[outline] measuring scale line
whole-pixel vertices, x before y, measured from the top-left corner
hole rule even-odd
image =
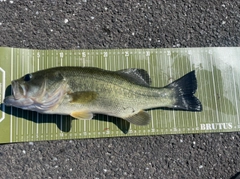
[[[225,100],[222,104],[216,104],[216,94],[219,90],[220,84],[216,83],[222,77],[214,70],[213,65],[218,66],[217,60],[222,61],[227,65],[231,65],[220,57],[217,59],[215,54],[218,51],[214,48],[172,49],[139,49],[87,50],[77,50],[71,51],[55,50],[55,51],[16,49],[11,48],[11,57],[9,69],[1,68],[10,73],[9,78],[6,73],[6,84],[29,71],[36,71],[47,68],[57,66],[94,66],[110,70],[118,70],[126,68],[142,68],[146,70],[155,82],[153,86],[160,86],[168,81],[168,76],[175,78],[181,74],[194,69],[193,65],[197,65],[193,59],[202,59],[197,61],[198,65],[202,63],[203,67],[197,74],[199,87],[197,93],[199,98],[203,100],[204,107],[204,111],[200,113],[191,113],[176,111],[150,110],[152,118],[151,124],[147,126],[140,126],[131,125],[131,132],[127,135],[136,135],[182,133],[208,132],[207,130],[203,130],[196,131],[200,124],[218,123],[224,120],[240,124],[239,117],[239,111],[238,107],[239,103],[238,86],[240,86],[239,82],[239,78],[236,72],[240,70],[233,66],[232,71],[228,74],[227,79],[233,79],[233,88],[228,94],[223,90],[223,94],[226,99],[231,99],[235,98],[233,102],[233,107],[236,108],[236,115],[231,118],[226,118],[227,115],[220,113],[220,109],[230,112],[234,112],[233,108],[227,106],[229,102]],[[35,118],[36,122],[23,119],[10,115],[6,115],[5,119],[9,120],[10,130],[10,142],[33,139],[28,136],[35,136],[34,140],[63,139],[73,136],[74,138],[122,136],[126,136],[117,127],[114,123],[109,124],[110,120],[107,116],[104,121],[96,120],[85,122],[74,120],[72,124],[72,129],[67,133],[62,133],[54,122],[55,120],[59,120],[60,129],[69,124],[64,122],[63,117],[51,117],[37,113],[27,112],[27,118]],[[21,115],[22,111],[11,108],[9,112]],[[233,58],[237,60],[237,55],[239,54],[240,48],[236,48],[236,52],[234,52]],[[119,126],[123,127],[125,121],[121,121]],[[106,128],[112,128],[108,132],[102,130]],[[38,123],[47,120],[51,121],[48,123]],[[178,70],[171,66],[174,62]],[[228,48],[221,49],[228,52]],[[189,58],[191,66],[187,62]],[[25,67],[21,65],[28,63]],[[189,49],[192,52],[188,55]],[[214,99],[210,101],[210,96]],[[214,109],[209,108],[214,105]],[[184,132],[184,128],[189,129]],[[226,130],[221,129],[222,133]],[[158,74],[166,74],[165,76]],[[238,129],[230,129],[233,131]],[[181,57],[184,57],[181,61]]]

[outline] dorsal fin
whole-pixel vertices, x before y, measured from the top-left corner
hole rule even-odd
[[[143,69],[129,68],[131,69],[125,69],[117,71],[117,73],[121,75],[123,77],[129,81],[130,81],[136,84],[144,86],[150,86],[151,80],[149,76],[148,72]]]

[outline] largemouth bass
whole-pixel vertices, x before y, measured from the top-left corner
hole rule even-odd
[[[133,124],[138,125],[146,125],[150,122],[151,118],[149,114],[144,109],[163,107],[191,111],[201,111],[202,107],[201,103],[194,95],[197,88],[197,83],[194,71],[190,72],[184,76],[164,87],[150,87],[150,78],[146,70],[133,68],[116,71],[109,71],[92,67],[57,67],[31,73],[11,82],[13,94],[4,98],[4,104],[8,106],[12,106],[26,110],[36,111],[40,113],[49,114],[53,114],[70,115],[75,118],[79,119],[88,120],[92,119],[94,114],[103,114],[124,119]]]

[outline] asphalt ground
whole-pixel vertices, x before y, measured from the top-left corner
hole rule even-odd
[[[133,48],[204,47],[223,47],[240,46],[240,0],[203,0],[199,1],[191,0],[159,0],[131,1],[117,0],[109,1],[103,0],[93,1],[89,0],[75,1],[64,1],[50,0],[44,1],[0,0],[0,46],[40,49],[68,49]],[[109,138],[76,140],[52,141],[8,144],[0,145],[0,178],[91,178],[95,179],[110,178],[161,178],[165,179],[172,178],[199,178],[214,179],[236,178],[240,168],[239,144],[240,132],[232,133],[197,134],[187,135],[172,135],[137,137]]]

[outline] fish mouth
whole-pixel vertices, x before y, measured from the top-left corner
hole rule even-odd
[[[12,81],[11,83],[12,89],[12,96],[17,100],[22,98],[26,98],[27,97],[27,93],[26,88],[25,86],[16,81]]]
[[[5,97],[4,102],[5,105],[8,106],[20,107],[23,108],[30,105],[34,103],[35,102],[31,99],[26,97],[26,92],[27,94],[25,87],[17,82],[18,81],[13,81],[11,82],[12,90],[12,95]]]
[[[27,110],[35,111],[43,113],[47,111],[51,110],[58,106],[59,104],[63,99],[65,93],[67,92],[63,89],[65,89],[67,84],[58,85],[60,86],[50,94],[46,92],[46,83],[44,83],[40,89],[39,88],[37,95],[36,93],[34,97],[29,95],[28,87],[25,86],[17,81],[12,81],[11,86],[12,84],[12,95],[5,97],[4,102],[5,106],[11,106]]]
[[[26,91],[23,85],[18,85],[20,84],[16,81],[12,81],[11,83],[12,89],[12,94],[13,92],[12,96],[17,100],[21,98],[26,96]]]
[[[28,108],[24,108],[31,105],[35,102],[33,100],[29,98],[25,98],[15,99],[13,95],[9,96],[7,96],[4,100],[4,104],[7,106],[20,107],[18,108],[26,109]]]

